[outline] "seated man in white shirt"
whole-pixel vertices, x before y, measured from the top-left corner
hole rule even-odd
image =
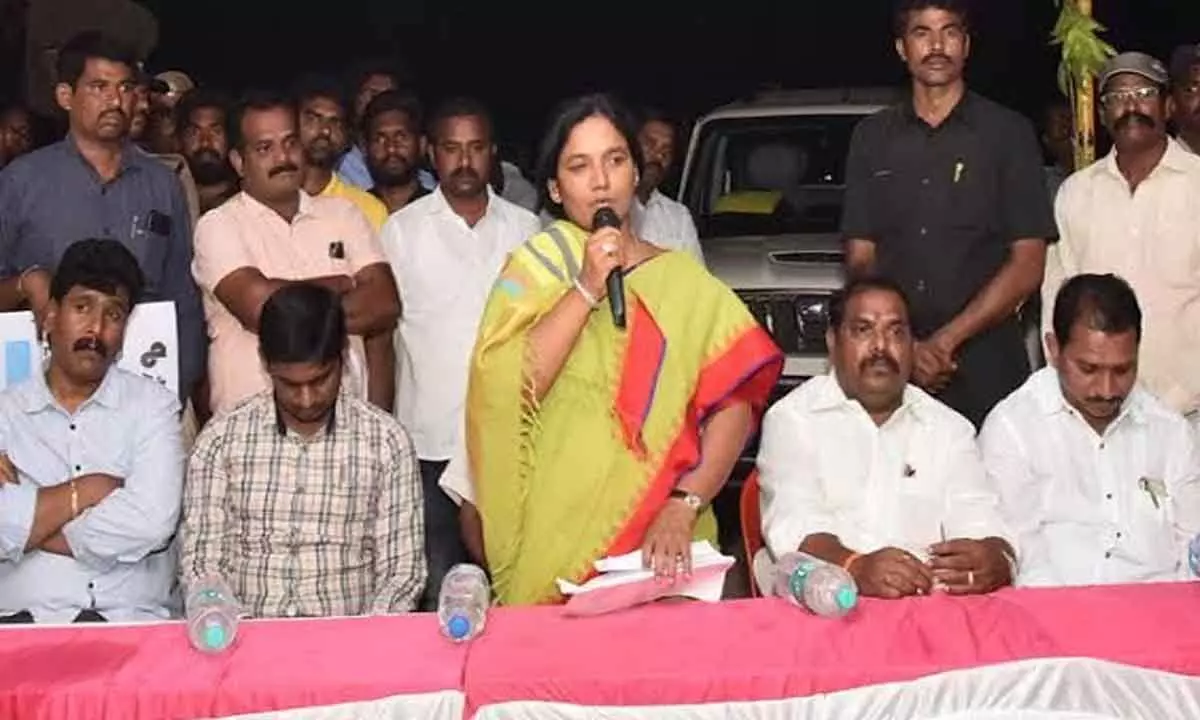
[[[1200,529],[1200,457],[1195,436],[1182,416],[1137,384],[1142,315],[1135,293],[1125,281],[1113,275],[1084,274],[1070,279],[1058,291],[1053,309],[1053,331],[1045,336],[1052,366],[1040,370],[992,411],[979,434],[987,473],[1001,496],[1001,506],[1021,549],[1021,567],[1017,580],[1020,585],[1082,585],[1176,580],[1187,577],[1187,544]]]
[[[51,352],[46,364],[34,363],[32,377],[0,393],[0,623],[126,622],[168,618],[176,562],[169,546],[179,517],[184,463],[177,396],[156,382],[116,367],[131,311],[141,296],[145,282],[135,257],[119,241],[81,240],[67,248],[50,284],[50,301],[43,325]]]
[[[915,357],[907,301],[900,287],[885,279],[867,278],[851,282],[832,302],[827,340],[833,369],[830,375],[813,378],[774,405],[765,417],[758,466],[761,488],[763,532],[768,549],[776,557],[797,549],[847,569],[865,596],[896,598],[943,589],[952,594],[987,593],[1012,583],[1014,554],[998,509],[998,499],[987,483],[970,422],[909,382]]]

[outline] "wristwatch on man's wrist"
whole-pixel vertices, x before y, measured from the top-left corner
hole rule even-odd
[[[704,500],[697,494],[677,488],[670,491],[670,498],[681,500],[684,504],[695,512],[699,512],[705,505]]]

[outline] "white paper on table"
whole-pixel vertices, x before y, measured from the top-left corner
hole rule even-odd
[[[173,392],[178,394],[179,380],[179,346],[174,302],[169,301],[141,303],[135,307],[128,321],[124,342],[117,365],[125,370],[155,380]],[[22,382],[40,367],[42,356],[33,314],[27,311],[0,313],[0,388],[0,390]]]
[[[680,580],[670,585],[663,585],[655,576],[652,570],[643,568],[641,551],[598,560],[594,565],[600,574],[580,586],[562,579],[557,581],[560,591],[570,598],[564,609],[567,615],[595,615],[628,608],[669,597],[684,597],[709,602],[718,602],[722,595],[726,573],[735,562],[734,558],[722,555],[707,542],[695,542],[692,547],[692,576],[686,580]]]

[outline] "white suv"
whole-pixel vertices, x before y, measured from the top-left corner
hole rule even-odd
[[[861,119],[899,101],[898,91],[870,89],[777,91],[714,110],[697,123],[689,145],[679,197],[693,214],[709,270],[738,294],[787,355],[783,381],[786,388],[827,370],[825,337],[829,296],[842,285],[843,249],[839,230],[847,153],[854,128]]]

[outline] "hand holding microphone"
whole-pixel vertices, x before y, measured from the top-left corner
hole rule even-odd
[[[619,327],[624,327],[624,301],[622,268],[623,260],[623,242],[619,218],[610,208],[604,207],[598,210],[593,222],[593,232],[587,241],[578,284],[586,299],[594,305],[608,296],[611,306],[620,305],[620,323],[614,307],[614,322]]]
[[[621,222],[615,211],[608,207],[601,207],[596,211],[593,221],[593,238],[603,229],[611,229],[617,231],[617,245],[612,255],[617,258],[617,266],[610,270],[606,278],[606,289],[614,324],[618,328],[623,330],[626,326],[626,313],[623,282],[623,257],[620,233]]]

